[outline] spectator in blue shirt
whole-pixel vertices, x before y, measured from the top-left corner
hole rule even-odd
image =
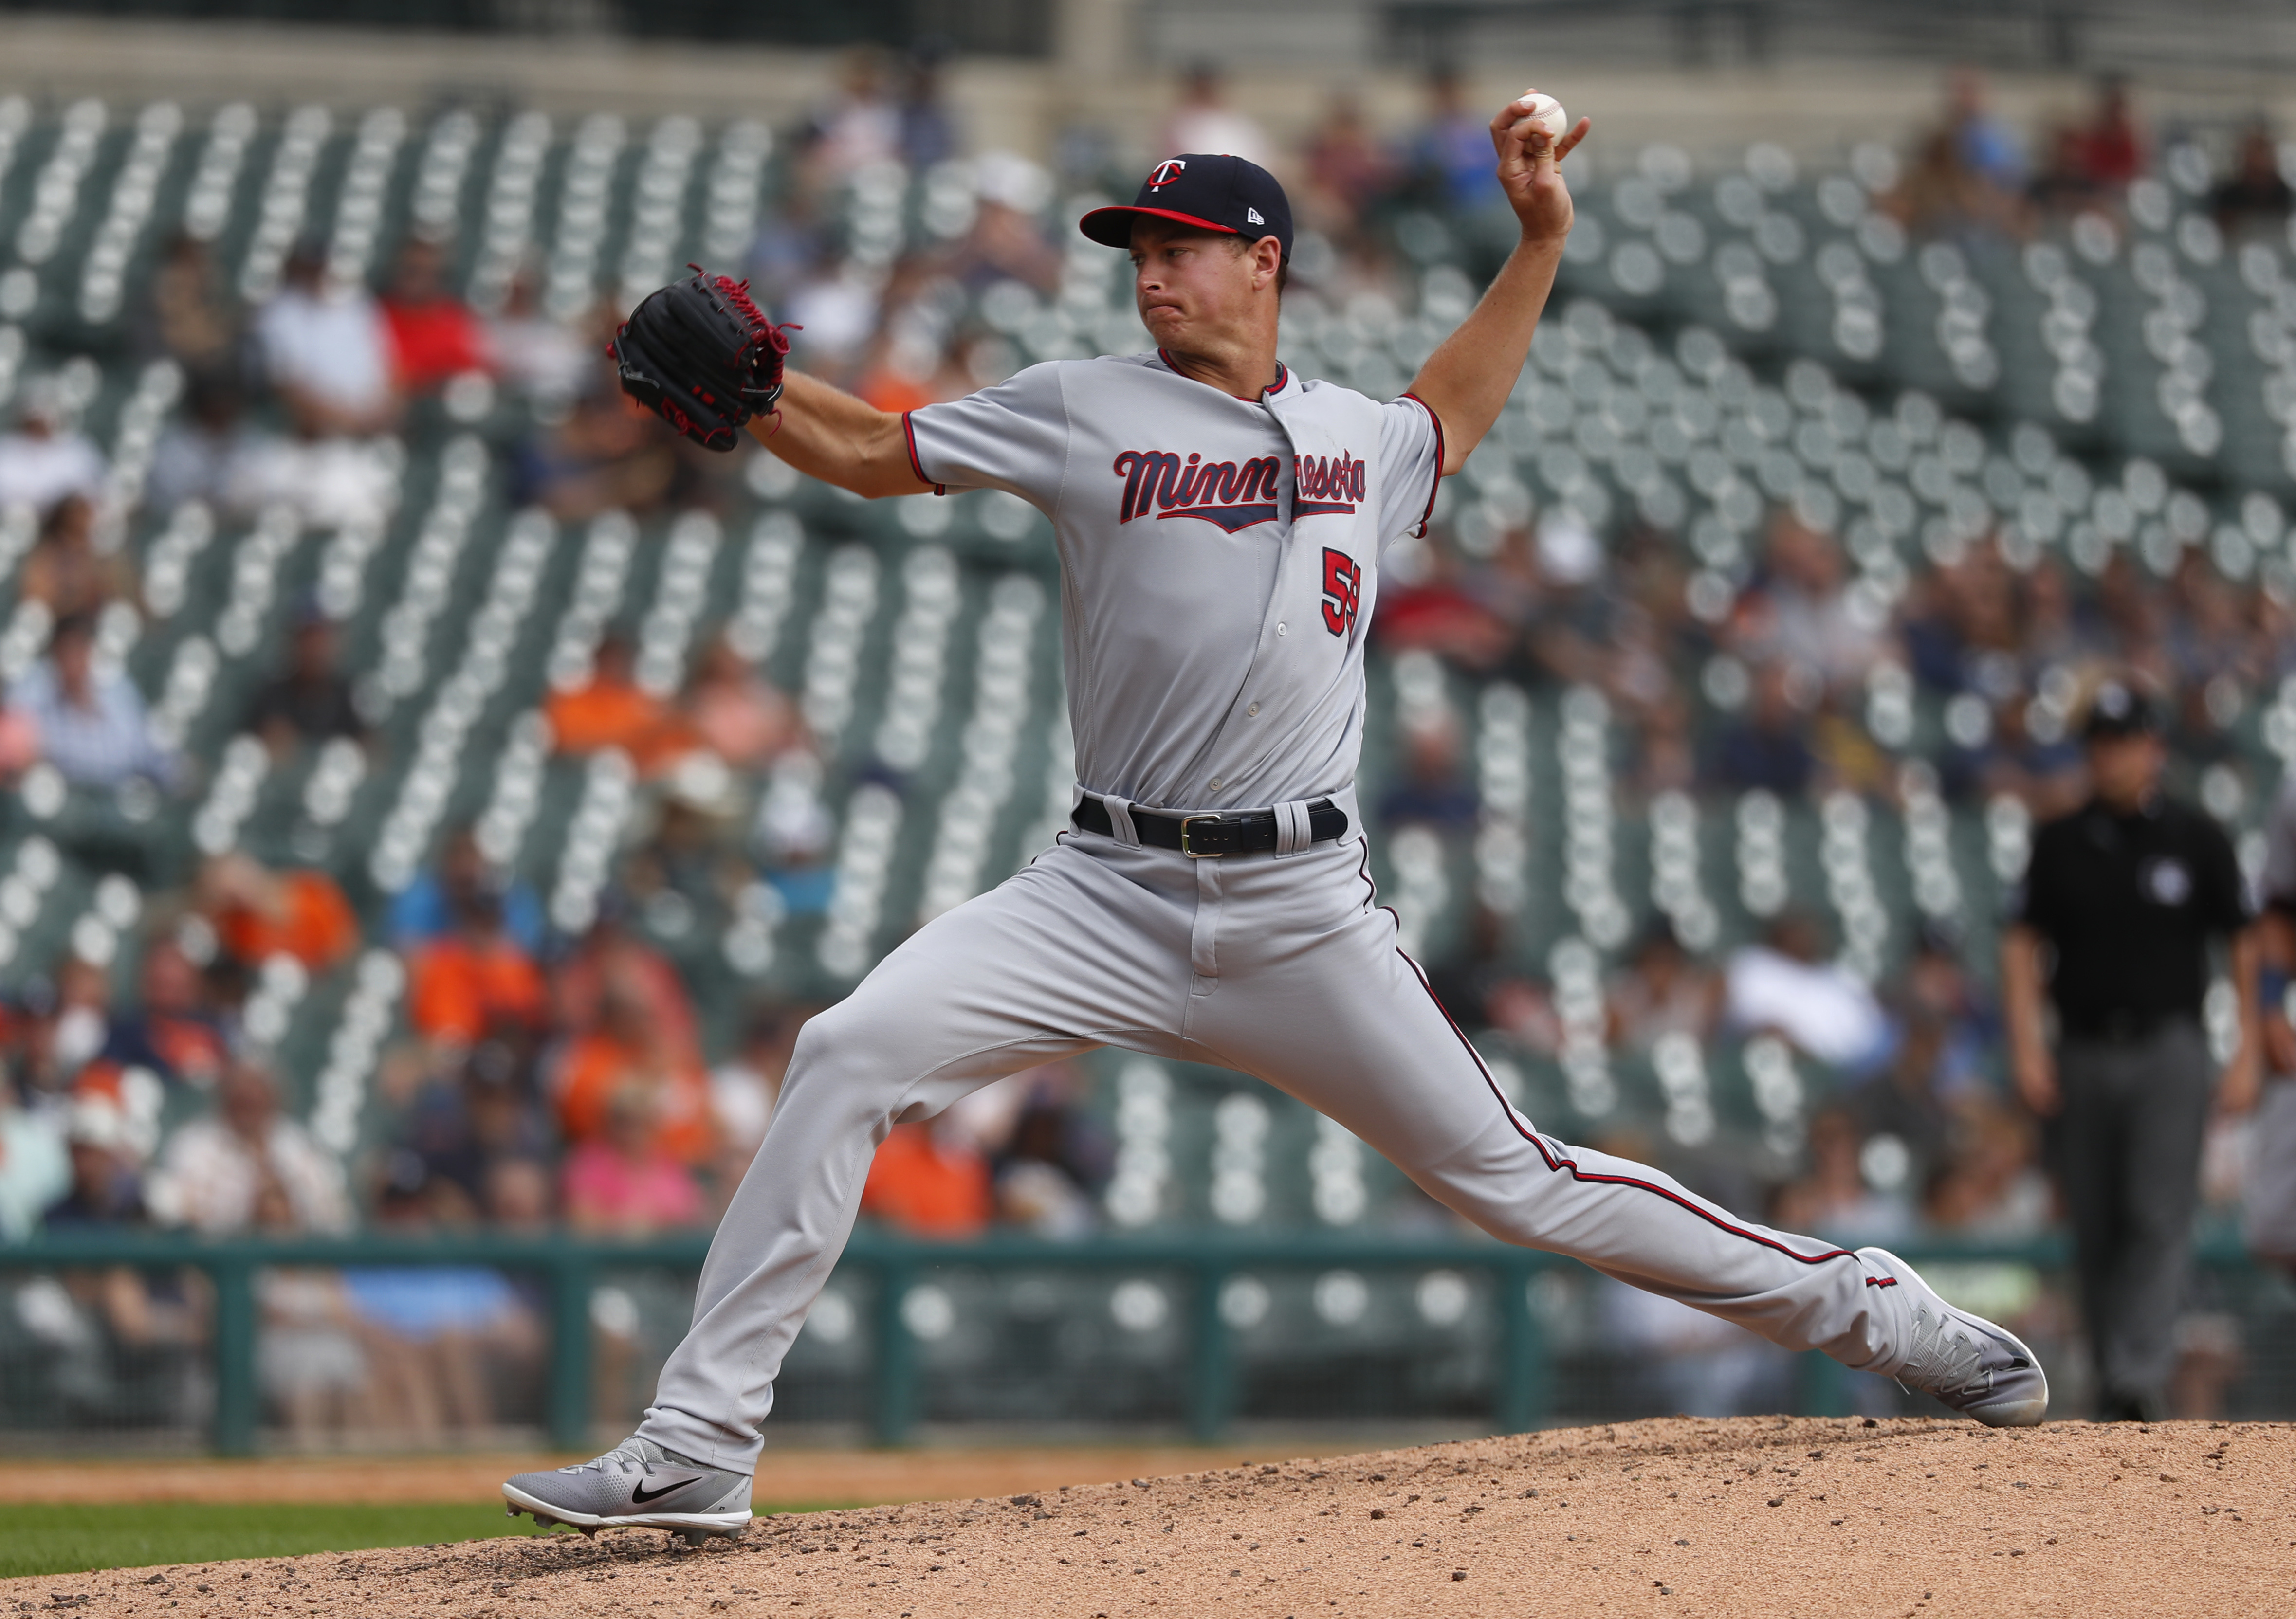
[[[2028,173],[2025,154],[2014,133],[1988,110],[1984,76],[1974,68],[1957,68],[1949,80],[1948,123],[1956,135],[1960,159],[1969,172],[1993,186],[2012,193],[2021,191]]]
[[[1503,195],[1493,167],[1488,115],[1474,112],[1467,104],[1466,85],[1456,68],[1441,67],[1431,72],[1427,82],[1430,105],[1428,119],[1411,138],[1406,151],[1407,165],[1415,181],[1443,203],[1462,209],[1475,209],[1499,200]]]
[[[138,776],[171,789],[181,781],[182,763],[174,751],[161,747],[152,735],[144,699],[124,669],[97,667],[94,658],[96,626],[93,617],[70,614],[53,626],[48,658],[24,674],[10,695],[10,702],[37,726],[42,756],[75,785],[110,789]]]
[[[492,870],[469,826],[449,831],[434,868],[422,871],[393,901],[390,919],[391,933],[403,950],[455,931],[460,904],[482,897],[499,904],[503,928],[527,955],[538,956],[543,949],[545,923],[542,903],[530,885]]]

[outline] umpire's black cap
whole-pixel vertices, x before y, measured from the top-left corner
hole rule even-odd
[[[2105,740],[2153,733],[2160,728],[2159,717],[2153,704],[2141,689],[2120,679],[2108,679],[2100,684],[2091,698],[2082,732],[2084,741]]]
[[[1273,235],[1287,261],[1292,248],[1292,221],[1287,197],[1276,179],[1260,166],[1232,154],[1190,153],[1165,159],[1150,171],[1132,205],[1103,207],[1086,213],[1079,222],[1079,229],[1089,240],[1118,249],[1128,248],[1135,216],[1159,217],[1218,233],[1237,234],[1249,243]]]

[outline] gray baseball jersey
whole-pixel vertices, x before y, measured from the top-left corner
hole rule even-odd
[[[1365,642],[1374,601],[1378,556],[1389,542],[1425,524],[1442,463],[1442,430],[1432,413],[1409,394],[1384,405],[1352,390],[1283,372],[1257,401],[1237,398],[1177,374],[1158,353],[1033,365],[1000,386],[907,415],[909,448],[916,474],[941,488],[1003,488],[1032,503],[1053,521],[1062,567],[1064,653],[1078,779],[1092,792],[1159,809],[1256,808],[1338,793],[1353,782],[1363,735]]]

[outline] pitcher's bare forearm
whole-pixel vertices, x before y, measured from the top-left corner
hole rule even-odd
[[[1445,454],[1444,476],[1456,472],[1498,418],[1526,362],[1535,331],[1553,287],[1562,253],[1563,239],[1521,241],[1468,318],[1429,357],[1410,388],[1442,423]]]
[[[798,470],[868,498],[928,493],[934,487],[918,477],[911,459],[902,416],[879,409],[817,379],[791,371],[776,411],[751,420],[748,429],[763,446]]]
[[[1547,129],[1536,107],[1537,91],[1529,91],[1495,114],[1488,127],[1496,159],[1496,176],[1521,230],[1520,242],[1467,320],[1428,358],[1410,390],[1437,417],[1442,430],[1445,476],[1457,471],[1497,419],[1529,355],[1532,337],[1553,286],[1575,212],[1560,164],[1586,137],[1592,125],[1585,118],[1560,135]]]

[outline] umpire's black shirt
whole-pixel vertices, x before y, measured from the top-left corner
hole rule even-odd
[[[2137,1036],[2171,1018],[2199,1018],[2209,977],[2208,940],[2244,928],[2254,912],[2233,847],[2215,821],[2198,810],[2157,796],[2142,812],[2124,815],[2097,800],[2039,829],[2013,917],[2049,941],[2056,956],[2049,987],[2066,1037]]]

